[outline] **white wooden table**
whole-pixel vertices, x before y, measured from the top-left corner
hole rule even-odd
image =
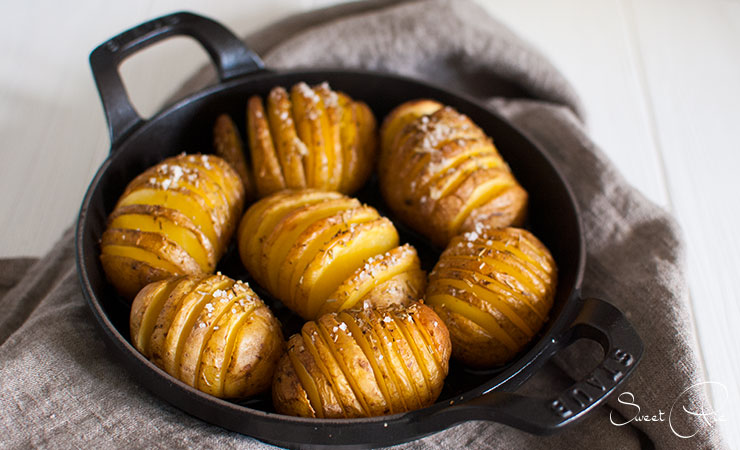
[[[722,426],[732,448],[740,448],[740,360],[737,356],[740,301],[735,285],[740,267],[740,210],[738,173],[740,157],[740,0],[478,0],[493,14],[543,50],[575,85],[586,105],[592,137],[605,150],[627,179],[648,197],[673,212],[682,226],[688,247],[688,272],[695,319],[708,380],[725,383],[731,398],[714,400],[728,421]],[[265,2],[180,0],[131,0],[118,2],[29,0],[0,5],[0,230],[0,257],[42,255],[76,216],[83,192],[109,148],[103,115],[87,63],[88,53],[98,44],[122,30],[159,15],[187,8],[214,18],[242,34],[294,13],[339,2],[335,0],[286,0]],[[151,115],[189,73],[207,61],[205,53],[189,40],[179,38],[145,51],[123,65],[121,70],[134,103],[142,114]]]

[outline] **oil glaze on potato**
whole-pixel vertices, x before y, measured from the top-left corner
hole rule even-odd
[[[485,368],[506,363],[526,345],[545,323],[552,305],[557,282],[557,270],[554,260],[545,246],[528,231],[516,228],[487,229],[480,226],[475,230],[453,238],[431,273],[425,296],[426,303],[433,308],[448,327],[452,341],[453,357],[472,367]]]
[[[144,287],[133,302],[130,317],[130,333],[133,344],[147,358],[174,377],[204,392],[223,398],[243,398],[269,389],[276,364],[285,347],[279,323],[267,307],[246,284],[219,274],[204,277],[185,276],[154,282]]]
[[[256,95],[248,99],[246,111],[246,130],[251,171],[249,179],[253,181],[259,198],[284,189],[314,188],[349,193],[357,191],[368,178],[374,165],[377,145],[377,127],[374,115],[365,103],[354,100],[345,94],[331,89],[326,82],[312,87],[301,81],[288,90],[282,87],[274,87],[265,99]],[[214,138],[217,147],[228,151],[238,146],[234,141],[238,134],[227,115],[220,115],[214,128]],[[237,162],[239,167],[247,167],[247,163]]]
[[[101,239],[101,262],[108,279],[122,296],[131,299],[148,283],[173,276],[186,274],[199,275],[212,273],[224,251],[235,228],[244,204],[244,188],[238,174],[220,157],[208,155],[187,155],[183,154],[166,160],[148,169],[129,183],[109,218],[106,230]]]
[[[264,198],[251,206],[243,217],[237,234],[241,259],[247,269],[257,282],[291,309],[307,320],[315,318],[321,314],[367,305],[379,306],[391,303],[406,303],[418,299],[425,286],[426,278],[414,248],[408,245],[399,246],[399,235],[392,223],[373,208],[363,205],[357,200],[338,193],[311,190],[283,191]]]
[[[495,227],[516,226],[524,222],[528,195],[518,183],[488,136],[465,115],[431,100],[416,100],[402,104],[391,112],[384,122],[381,132],[382,147],[379,162],[379,174],[381,191],[388,205],[403,221],[442,247],[453,237],[461,232],[473,230],[477,222]]]
[[[284,414],[308,417],[331,418],[366,417],[393,414],[425,407],[434,403],[439,395],[449,368],[450,340],[445,326],[431,308],[417,302],[406,308],[395,306],[383,309],[372,308],[323,315],[315,321],[307,322],[300,333],[289,338],[287,351],[278,364],[273,384],[273,403],[277,411]]]

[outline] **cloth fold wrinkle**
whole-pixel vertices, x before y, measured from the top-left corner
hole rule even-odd
[[[691,322],[683,264],[684,254],[677,227],[671,217],[629,186],[584,131],[582,107],[573,89],[546,58],[489,15],[481,7],[468,1],[420,0],[397,3],[385,0],[345,4],[291,17],[248,36],[245,40],[258,50],[269,67],[340,67],[383,70],[431,81],[474,96],[505,117],[537,143],[551,156],[573,189],[583,213],[588,252],[584,293],[611,301],[627,315],[642,337],[646,347],[643,362],[621,391],[630,391],[646,410],[668,409],[682,391],[703,379]],[[0,360],[1,436],[8,447],[112,446],[124,442],[131,446],[265,448],[266,444],[197,420],[159,400],[136,383],[105,350],[101,337],[83,299],[75,271],[72,232],[67,231],[49,254],[37,261],[26,259],[0,261],[0,307]],[[611,407],[622,417],[632,417],[635,412],[612,397],[608,406],[598,408],[583,421],[551,437],[534,436],[492,422],[470,421],[398,448],[583,448],[637,448],[654,445],[659,448],[724,448],[719,429],[697,420],[682,424],[699,432],[691,439],[678,439],[666,423],[635,422],[621,428],[610,424]],[[599,356],[575,345],[560,354],[521,388],[525,394],[545,397],[566,388],[578,374],[571,369]],[[213,71],[199,71],[173,98],[206,85]],[[707,396],[698,390],[690,400],[696,409],[709,407]]]

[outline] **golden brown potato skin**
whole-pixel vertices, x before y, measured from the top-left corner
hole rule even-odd
[[[243,398],[268,390],[277,363],[285,348],[280,324],[267,307],[245,283],[218,274],[209,276],[187,276],[170,278],[149,284],[135,297],[130,314],[130,331],[132,343],[147,358],[174,377],[200,390],[221,398]]]
[[[391,112],[385,120],[381,130],[382,147],[379,162],[379,174],[381,190],[386,202],[402,220],[440,246],[445,246],[454,235],[474,229],[476,222],[495,227],[520,226],[526,217],[527,193],[518,183],[488,136],[465,115],[431,100],[422,99],[404,103]]]
[[[338,193],[305,189],[298,191],[283,191],[264,198],[252,205],[242,218],[237,235],[240,255],[244,265],[257,282],[291,309],[307,320],[313,319],[324,313],[359,307],[401,303],[405,304],[418,299],[426,284],[426,277],[414,248],[409,245],[399,245],[398,233],[392,223],[373,208],[363,205],[357,200]]]
[[[506,363],[529,342],[547,320],[553,301],[557,283],[557,267],[547,248],[527,230],[512,227],[500,229],[484,228],[479,225],[476,230],[454,237],[431,273],[425,296],[425,300],[446,324],[452,340],[453,357],[472,367],[487,368]]]
[[[257,197],[261,198],[284,189],[296,189],[311,188],[336,191],[348,194],[355,192],[366,182],[374,166],[378,143],[376,119],[367,105],[331,88],[326,82],[312,87],[301,81],[288,90],[279,86],[272,89],[266,99],[256,95],[248,99],[246,111],[246,131],[251,169],[243,156],[237,158],[235,149],[242,146],[229,115],[220,115],[214,127],[214,141],[219,154],[223,153],[227,160],[252,172],[241,177],[253,181]]]
[[[327,314],[315,321],[307,322],[300,333],[289,338],[288,350],[278,364],[272,390],[274,406],[279,413],[306,417],[333,418],[366,417],[393,414],[429,406],[435,402],[440,393],[449,369],[450,341],[447,329],[433,310],[419,301],[405,308],[398,306],[381,309],[374,308]]]
[[[221,114],[215,122],[213,131],[215,152],[232,166],[241,178],[245,191],[245,202],[251,202],[255,197],[255,188],[251,170],[246,159],[243,147],[243,142],[240,136],[237,128],[232,119],[226,114]]]
[[[122,296],[130,300],[148,283],[177,275],[191,274],[196,275],[212,273],[224,251],[240,217],[244,202],[244,187],[237,173],[220,157],[209,155],[182,155],[167,159],[148,169],[129,183],[109,218],[107,228],[101,238],[101,262],[108,279]]]

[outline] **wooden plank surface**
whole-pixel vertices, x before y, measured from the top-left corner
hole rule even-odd
[[[571,80],[584,101],[592,136],[632,184],[655,202],[673,210],[682,225],[688,245],[689,278],[700,341],[706,363],[708,379],[725,383],[733,396],[725,408],[729,420],[740,421],[739,364],[734,349],[740,341],[733,325],[740,320],[738,297],[732,283],[739,269],[740,244],[733,227],[740,217],[740,208],[734,196],[740,186],[732,172],[740,164],[738,114],[740,103],[740,2],[727,0],[528,0],[478,0],[486,9],[542,50]],[[0,20],[0,50],[4,58],[0,68],[0,174],[0,256],[42,255],[74,219],[86,186],[108,151],[107,131],[87,63],[89,50],[114,34],[153,17],[176,10],[189,9],[213,17],[242,34],[293,13],[340,2],[336,0],[287,0],[264,2],[181,0],[135,0],[120,2],[31,0],[4,5]],[[205,53],[190,40],[173,39],[124,62],[121,71],[138,111],[150,116],[189,73],[207,61]],[[732,448],[740,448],[738,428],[725,426]]]
[[[721,382],[728,388],[729,397],[715,390],[715,407],[723,413],[727,421],[720,423],[733,448],[740,448],[740,358],[736,355],[739,343],[740,299],[736,285],[740,263],[740,238],[738,234],[740,211],[738,172],[740,163],[740,2],[721,0],[709,2],[664,0],[634,1],[628,2],[638,41],[647,85],[648,102],[664,165],[674,213],[682,226],[687,244],[688,276],[699,340],[704,352],[708,380]]]

